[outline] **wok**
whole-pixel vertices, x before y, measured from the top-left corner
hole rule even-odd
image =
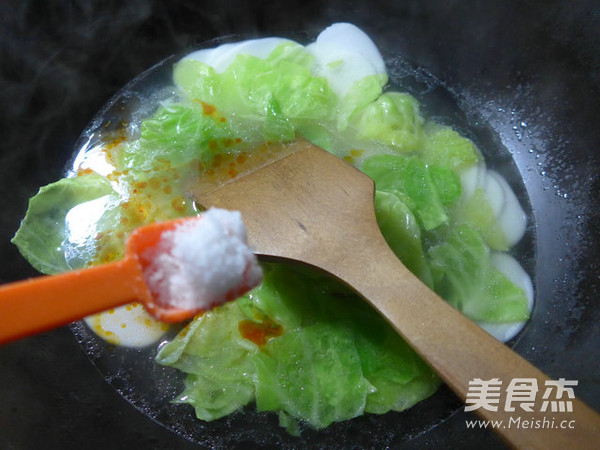
[[[588,1],[559,2],[367,1],[309,1],[270,5],[266,2],[218,1],[195,2],[191,0],[110,2],[90,1],[49,1],[41,3],[1,0],[0,109],[1,113],[0,194],[1,283],[38,275],[9,242],[24,213],[27,200],[41,186],[61,177],[81,132],[114,93],[135,76],[169,56],[221,35],[253,35],[310,36],[335,21],[349,21],[366,30],[389,58],[392,76],[424,99],[427,113],[449,118],[476,139],[484,151],[496,157],[495,166],[508,177],[531,210],[528,237],[518,249],[534,279],[537,303],[530,324],[513,344],[517,351],[552,377],[579,381],[574,393],[596,410],[600,409],[600,304],[597,300],[600,244],[597,223],[600,216],[600,130],[596,124],[600,111],[600,6]],[[289,438],[271,418],[228,419],[191,441],[160,425],[126,400],[126,387],[113,377],[111,386],[91,363],[68,327],[0,347],[0,448],[23,449],[130,447],[184,449],[209,448],[309,448],[415,448],[448,446],[503,448],[504,444],[489,430],[466,429],[465,419],[475,417],[465,413],[454,396],[442,388],[433,405],[425,403],[407,412],[342,423],[323,433],[309,433],[302,439]]]

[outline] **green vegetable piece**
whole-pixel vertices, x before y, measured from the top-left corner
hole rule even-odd
[[[342,65],[344,62],[343,58],[338,60],[329,62],[327,65],[330,69],[335,69]]]
[[[309,119],[314,120],[329,119],[333,114],[338,101],[324,77],[313,76],[310,71],[313,57],[300,46],[284,43],[279,46],[265,59],[241,53],[223,73],[217,73],[203,64],[196,61],[184,60],[175,67],[174,80],[190,98],[212,103],[227,114],[233,114],[246,119],[261,121],[269,114],[270,105],[277,104],[282,114],[289,120]]]
[[[460,179],[452,170],[446,167],[431,164],[426,167],[428,167],[428,171],[432,181],[436,188],[442,203],[446,207],[455,203],[461,197],[462,189]]]
[[[333,128],[314,121],[296,121],[296,127],[298,134],[314,144],[330,152],[333,152],[336,138]]]
[[[263,268],[263,280],[260,286],[254,289],[252,293],[252,301],[255,308],[275,322],[282,325],[285,330],[295,329],[303,325],[314,323],[323,313],[319,303],[323,301],[323,293],[313,296],[311,285],[317,282],[314,277],[304,275],[300,272],[275,264],[265,264]],[[259,320],[260,317],[253,317]]]
[[[119,155],[121,167],[134,168],[138,170],[150,170],[159,160],[167,160],[174,167],[196,160],[204,162],[209,162],[217,151],[223,148],[223,141],[233,141],[234,137],[228,124],[210,112],[215,108],[210,105],[185,106],[176,104],[162,107],[152,117],[142,121],[140,139],[128,146],[124,146]]]
[[[422,128],[424,121],[420,113],[418,101],[407,93],[391,92],[382,95],[374,101],[356,111],[350,118],[352,126],[356,128],[359,138],[366,140],[376,140],[390,146],[394,149],[401,152],[410,152],[415,150],[421,145],[423,138]]]
[[[442,125],[432,122],[428,122],[424,127],[424,144],[422,148],[422,153],[424,162],[445,167],[454,170],[460,170],[475,165],[481,158],[478,150],[472,141],[462,136],[450,127]]]
[[[214,420],[232,413],[248,403],[254,398],[254,367],[249,356],[257,352],[257,346],[250,341],[242,338],[239,331],[239,322],[247,318],[239,302],[231,302],[207,312],[192,322],[172,341],[161,348],[156,358],[157,363],[177,368],[186,373],[185,388],[177,401],[193,405],[198,418],[208,421]]]
[[[351,116],[358,110],[365,107],[378,99],[382,92],[382,88],[384,84],[381,77],[376,75],[370,75],[355,81],[348,91],[341,100],[340,103],[338,118],[338,129],[342,130],[347,127]],[[363,130],[359,129],[359,134],[362,138],[364,135]]]
[[[176,85],[180,87],[189,97],[191,100],[202,101],[212,104],[214,103],[214,99],[219,97],[223,90],[220,83],[222,78],[215,72],[213,68],[199,61],[188,59],[183,59],[174,65],[173,74],[173,79]]]
[[[246,55],[239,55],[229,69],[236,77],[236,81],[241,86],[246,97],[250,102],[255,112],[263,111],[271,97],[279,103],[284,114],[293,119],[326,119],[330,117],[337,102],[337,98],[330,88],[325,78],[313,76],[307,67],[285,60],[279,60],[274,64],[269,64],[270,61]]]
[[[267,140],[280,141],[292,141],[295,137],[295,128],[289,118],[283,114],[279,105],[275,99],[272,99],[267,105],[266,111],[267,111],[264,124],[264,135]]]
[[[95,236],[97,232],[95,223],[90,223],[88,228],[77,223],[77,229],[71,229],[67,217],[71,210],[79,205],[90,206],[87,211],[93,215],[90,219],[101,220],[104,209],[110,205],[115,193],[107,179],[95,173],[69,178],[65,178],[41,188],[37,194],[30,200],[26,215],[12,240],[24,257],[39,271],[46,274],[53,274],[83,267],[86,256],[89,260],[95,253]],[[83,260],[71,257],[73,253],[84,254]],[[76,239],[71,233],[79,235],[81,239]],[[92,213],[100,211],[100,215]]]
[[[432,287],[432,276],[426,260],[421,241],[421,231],[414,216],[406,204],[401,201],[398,195],[392,192],[376,191],[374,206],[378,225],[389,246],[408,269],[412,272],[426,284]]]
[[[365,378],[372,384],[375,390],[368,395],[364,412],[382,414],[392,410],[401,411],[410,407],[428,397],[436,391],[441,382],[435,374],[400,336],[386,324],[380,316],[372,315],[367,315],[363,320],[354,322],[355,340]]]
[[[283,336],[272,340],[257,357],[255,361],[257,367],[256,388],[256,401],[258,410],[273,411],[283,411],[286,415],[304,421],[312,428],[321,429],[336,421],[345,420],[362,415],[366,402],[366,397],[372,388],[362,373],[360,359],[354,343],[353,333],[341,323],[317,323],[306,327],[290,331]]]
[[[388,191],[397,191],[407,196],[414,207],[412,210],[422,227],[429,231],[449,222],[449,218],[444,207],[444,201],[452,201],[460,190],[460,181],[456,176],[447,172],[436,172],[433,178],[429,167],[414,157],[406,157],[398,155],[388,155],[383,154],[373,156],[365,160],[362,170],[374,180],[378,190]],[[440,193],[438,183],[451,183],[455,187],[444,187],[444,192]]]
[[[509,323],[527,320],[529,316],[526,294],[491,264],[490,251],[479,232],[468,226],[462,225],[452,230],[445,242],[429,250],[430,266],[434,274],[436,291],[451,304],[473,320],[494,323]]]

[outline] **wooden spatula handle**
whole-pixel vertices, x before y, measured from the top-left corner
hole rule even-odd
[[[126,258],[117,262],[52,276],[44,276],[5,285],[0,288],[0,344],[57,327],[82,318],[86,316],[134,301],[144,301],[148,294],[139,265],[134,259]]]
[[[497,379],[502,383],[499,400],[495,404],[497,411],[490,411],[481,407],[475,410],[483,420],[501,421],[497,430],[511,444],[519,448],[578,448],[598,448],[600,441],[600,416],[579,400],[564,397],[560,400],[572,402],[572,412],[551,412],[548,401],[557,397],[543,398],[549,377],[469,320],[417,280],[398,260],[381,237],[375,243],[372,238],[359,247],[360,252],[354,252],[350,249],[360,243],[354,242],[338,252],[337,275],[353,287],[377,308],[380,312],[417,352],[421,354],[451,388],[465,401],[469,388],[469,382],[476,379],[487,380]],[[507,404],[509,382],[519,378],[535,382],[538,389],[530,411],[523,410],[517,398]]]

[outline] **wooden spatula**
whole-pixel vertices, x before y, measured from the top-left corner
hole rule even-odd
[[[294,151],[281,159],[234,180],[210,192],[200,189],[195,190],[195,201],[205,207],[213,206],[241,211],[248,233],[250,247],[262,258],[292,260],[324,269],[353,288],[384,316],[412,347],[419,353],[464,402],[467,397],[470,381],[498,379],[503,383],[494,412],[482,407],[476,410],[483,419],[503,422],[496,430],[511,444],[519,448],[598,448],[600,441],[600,416],[577,399],[564,399],[572,402],[574,412],[552,413],[543,411],[543,394],[548,377],[450,306],[408,271],[387,245],[377,226],[373,205],[374,185],[372,180],[342,160],[304,141],[292,144]],[[530,412],[521,409],[519,402],[506,403],[508,383],[517,378],[534,379],[539,390]],[[554,420],[553,427],[544,424]]]

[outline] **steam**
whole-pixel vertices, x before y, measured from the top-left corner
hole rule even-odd
[[[93,114],[124,81],[116,73],[131,77],[148,63],[143,59],[133,60],[122,51],[128,36],[134,35],[151,13],[149,3],[141,0],[97,2],[76,1],[56,2],[36,2],[27,0],[20,2],[3,2],[2,26],[3,32],[0,36],[0,66],[2,122],[11,132],[4,135],[6,150],[1,157],[0,164],[4,170],[24,172],[31,170],[38,171],[43,180],[55,178],[72,149],[73,142]],[[19,149],[26,149],[30,158],[24,159]]]

